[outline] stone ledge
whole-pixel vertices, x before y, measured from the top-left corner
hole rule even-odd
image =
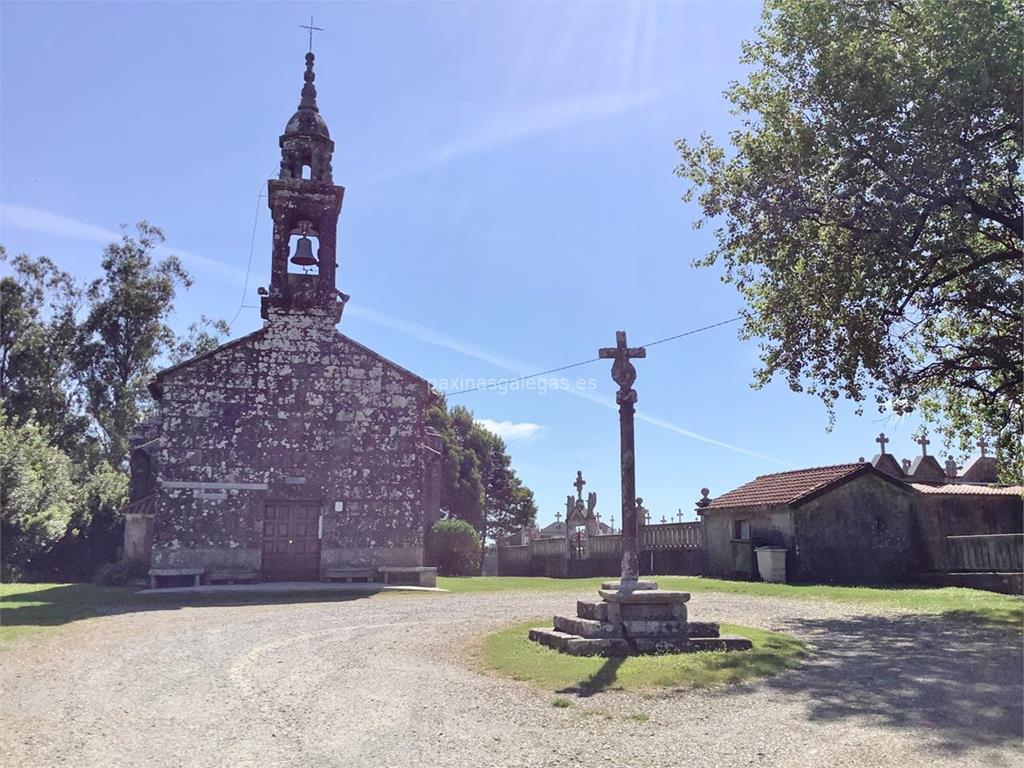
[[[687,602],[690,598],[690,593],[678,591],[657,589],[651,590],[639,590],[632,592],[623,592],[601,589],[598,593],[604,601],[609,603],[630,604],[675,603]]]

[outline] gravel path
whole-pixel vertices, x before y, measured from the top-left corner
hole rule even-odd
[[[691,601],[691,618],[744,624],[791,633],[811,644],[813,656],[803,668],[760,682],[716,690],[655,693],[603,692],[555,709],[553,693],[472,671],[461,656],[469,639],[503,624],[573,610],[577,593],[386,596],[306,604],[189,608],[121,614],[77,622],[48,637],[25,641],[0,657],[0,762],[3,766],[152,767],[345,766],[464,768],[580,765],[641,767],[672,766],[1023,766],[1021,637],[1011,630],[977,627],[928,616],[883,614],[877,609],[841,604],[704,594]]]

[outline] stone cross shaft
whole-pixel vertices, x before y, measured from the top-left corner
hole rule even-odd
[[[926,435],[922,435],[916,442],[921,446],[922,450],[922,456],[927,456],[927,447],[930,443]]]
[[[880,454],[886,454],[886,444],[891,441],[883,434],[885,433],[880,433],[874,441],[880,444]]]
[[[582,501],[583,495],[582,497],[583,488],[586,484],[586,481],[583,479],[581,470],[578,470],[575,482],[573,484],[577,491],[577,498]]]
[[[627,343],[625,331],[616,331],[616,347],[599,349],[599,358],[613,360],[611,376],[619,386],[615,401],[619,404],[622,523],[622,543],[621,582],[636,582],[639,577],[639,569],[637,545],[637,517],[636,512],[634,416],[637,393],[632,387],[636,379],[636,371],[630,359],[646,357],[646,350],[642,347],[630,348]]]
[[[978,442],[978,446],[981,452],[981,456],[984,457],[986,456],[986,451],[988,444],[983,436]]]

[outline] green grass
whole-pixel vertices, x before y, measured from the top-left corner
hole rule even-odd
[[[640,656],[623,658],[579,657],[567,655],[528,640],[528,628],[549,625],[549,619],[537,619],[501,630],[485,637],[476,652],[480,666],[500,675],[533,683],[547,690],[585,695],[609,689],[690,688],[708,688],[776,674],[799,665],[807,650],[802,643],[787,635],[732,625],[721,625],[722,634],[740,635],[753,640],[753,649],[741,652],[707,652]],[[647,716],[640,714],[632,717],[642,723]]]
[[[1024,601],[1019,597],[966,588],[858,587],[777,584],[709,579],[700,577],[666,576],[653,576],[661,588],[686,591],[696,595],[700,593],[721,593],[806,600],[826,600],[876,605],[900,612],[926,614],[946,614],[957,617],[1020,627],[1024,618]],[[558,579],[539,577],[440,577],[437,585],[452,592],[465,593],[504,591],[561,591],[592,595],[606,578]]]

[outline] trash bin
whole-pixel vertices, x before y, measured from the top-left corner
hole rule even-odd
[[[767,546],[755,547],[758,570],[764,582],[786,583],[786,557],[787,549],[783,547]]]

